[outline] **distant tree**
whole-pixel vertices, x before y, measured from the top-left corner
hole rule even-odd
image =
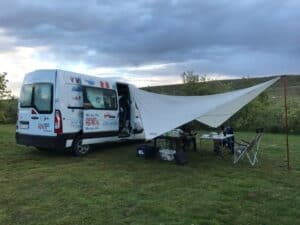
[[[210,77],[209,79],[205,73],[204,75],[200,76],[199,79],[200,82],[206,82],[211,80]]]
[[[7,73],[5,72],[1,73],[0,74],[0,124],[3,123],[5,123],[14,122],[16,117],[17,109],[17,100],[13,97],[12,96],[10,91],[8,90],[7,89],[7,85],[8,81],[6,78]]]
[[[199,77],[201,77],[197,74],[193,74],[195,73],[192,71],[188,71],[184,72],[181,74],[182,80],[184,84],[189,83],[195,83],[199,82]]]
[[[7,86],[8,80],[6,78],[7,73],[5,72],[1,73],[0,74],[0,100],[3,99],[5,99],[11,97],[11,93],[8,89],[7,91]]]
[[[246,79],[246,80],[251,78],[250,75],[245,75],[244,77],[243,75],[241,79]]]

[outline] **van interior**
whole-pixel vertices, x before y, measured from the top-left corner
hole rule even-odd
[[[131,128],[131,124],[130,120],[131,116],[130,107],[131,103],[130,96],[129,88],[127,84],[119,83],[117,83],[117,88],[118,94],[119,100],[118,98],[119,104],[119,137],[126,137],[130,136]]]

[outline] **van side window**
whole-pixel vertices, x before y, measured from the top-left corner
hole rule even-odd
[[[20,97],[20,107],[31,107],[32,103],[33,86],[32,84],[25,84],[27,85],[23,85]]]
[[[39,113],[51,113],[52,111],[52,102],[53,95],[52,84],[48,83],[37,83],[33,84],[27,84],[23,85],[20,97],[20,107],[23,108],[27,108],[31,107],[36,109]]]
[[[117,96],[115,91],[110,89],[97,88],[93,87],[84,87],[84,105],[88,108],[96,109],[109,110],[117,110]]]

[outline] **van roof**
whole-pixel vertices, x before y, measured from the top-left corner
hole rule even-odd
[[[44,77],[45,76],[52,76],[56,74],[56,72],[59,76],[62,74],[71,74],[74,76],[78,76],[92,79],[103,80],[111,82],[127,83],[128,82],[120,81],[116,78],[108,77],[103,77],[95,75],[90,75],[74,72],[64,70],[60,69],[37,69],[39,70],[35,70],[27,74],[26,73],[26,77],[31,77],[31,81],[33,77],[37,77],[37,75],[42,73]],[[26,79],[27,78],[23,79],[26,80]]]

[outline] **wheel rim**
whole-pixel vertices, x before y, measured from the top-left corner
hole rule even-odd
[[[82,145],[82,140],[80,140],[79,142],[78,140],[77,147],[77,151],[81,154],[86,154],[89,150],[89,145]]]

